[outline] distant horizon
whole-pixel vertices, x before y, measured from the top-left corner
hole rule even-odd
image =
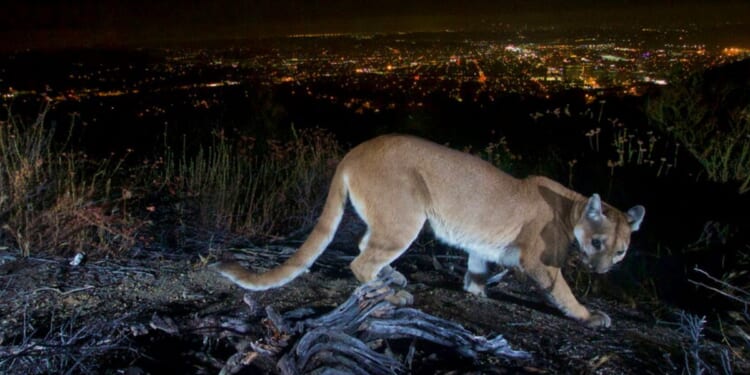
[[[102,49],[123,50],[148,48],[205,48],[236,47],[238,43],[254,44],[289,38],[321,38],[371,36],[386,36],[420,34],[472,34],[476,35],[487,34],[496,34],[516,32],[526,37],[530,34],[549,33],[548,38],[562,38],[585,35],[585,31],[592,32],[614,30],[618,32],[637,32],[644,29],[654,29],[676,32],[680,28],[676,26],[651,27],[646,25],[625,27],[609,26],[584,26],[576,27],[552,25],[547,26],[520,25],[516,26],[505,24],[503,29],[494,28],[454,29],[447,28],[430,30],[394,31],[340,31],[297,33],[255,36],[236,34],[214,35],[206,35],[202,38],[192,38],[166,37],[162,39],[128,39],[116,38],[116,33],[103,38],[84,42],[69,42],[70,38],[79,41],[85,40],[79,32],[57,32],[55,37],[45,38],[45,42],[28,45],[0,45],[0,54],[29,51],[48,52],[72,50]],[[687,34],[698,39],[699,43],[711,43],[715,46],[750,48],[750,23],[737,23],[703,28],[698,30],[720,30],[721,34],[713,33],[703,36],[696,34],[694,29],[688,30]],[[0,39],[8,37],[8,32],[0,32]],[[579,35],[564,35],[568,33]],[[560,32],[559,36],[553,33]]]
[[[85,0],[57,1],[51,0],[38,4],[12,3],[7,14],[14,14],[0,26],[0,51],[102,47],[145,47],[208,43],[219,40],[255,40],[304,34],[387,34],[401,32],[490,31],[502,28],[545,27],[576,28],[701,27],[708,29],[730,25],[749,32],[732,34],[728,37],[750,39],[750,25],[745,18],[750,12],[750,2],[725,0],[706,4],[696,1],[681,2],[657,0],[651,1],[632,0],[610,1],[577,0],[563,1],[546,0],[514,1],[488,1],[466,0],[460,3],[447,1],[434,4],[424,1],[384,1],[381,7],[366,2],[336,0],[325,2],[326,6],[291,0],[281,0],[255,3],[218,0],[210,5],[189,1],[182,3],[134,1],[124,4],[110,0],[95,2]]]

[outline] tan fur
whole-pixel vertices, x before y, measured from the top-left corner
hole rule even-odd
[[[254,274],[235,263],[219,263],[216,270],[247,290],[264,290],[285,284],[310,267],[332,239],[343,213],[347,195],[368,229],[359,245],[360,255],[350,264],[354,275],[362,282],[369,282],[407,249],[427,221],[440,240],[467,251],[469,258],[464,289],[483,296],[488,262],[517,267],[533,278],[565,314],[593,326],[609,326],[610,320],[606,314],[590,311],[576,300],[560,271],[570,245],[577,241],[583,255],[583,263],[597,272],[605,272],[622,259],[629,243],[631,231],[637,230],[645,212],[641,205],[623,213],[601,202],[598,195],[587,198],[547,178],[534,176],[519,180],[474,156],[414,137],[399,135],[387,135],[370,140],[352,149],[343,159],[336,170],[322,215],[312,232],[296,254],[279,267],[262,274]],[[599,250],[591,243],[597,238]]]

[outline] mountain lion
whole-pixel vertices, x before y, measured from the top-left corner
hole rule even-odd
[[[551,301],[567,315],[593,327],[608,327],[612,320],[604,313],[590,311],[576,300],[560,270],[571,244],[577,243],[584,264],[597,273],[604,273],[623,259],[628,248],[631,233],[639,228],[645,213],[644,206],[636,206],[624,213],[602,202],[597,194],[587,198],[545,177],[533,176],[523,179],[514,178],[477,157],[414,137],[402,135],[386,135],[364,142],[350,151],[337,166],[322,214],[311,233],[295,255],[278,267],[261,274],[251,273],[235,262],[222,262],[215,265],[216,270],[243,288],[250,290],[264,290],[284,285],[308,269],[331,241],[342,217],[348,197],[357,213],[367,225],[367,230],[359,245],[360,253],[349,266],[360,283],[373,280],[407,249],[428,221],[437,238],[468,253],[468,267],[464,280],[464,290],[483,297],[488,262],[517,267],[530,276],[549,296]]]

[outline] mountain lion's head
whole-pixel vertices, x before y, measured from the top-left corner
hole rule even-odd
[[[639,205],[632,208],[623,214],[622,212],[602,203],[598,194],[594,194],[589,199],[574,229],[574,235],[583,254],[582,262],[597,273],[605,273],[611,269],[613,265],[621,261],[625,256],[629,246],[631,232],[638,230],[645,214],[645,208]]]

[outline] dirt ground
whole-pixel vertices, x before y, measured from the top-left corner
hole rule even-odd
[[[355,254],[357,223],[346,224],[310,272],[277,290],[247,294],[205,267],[219,252],[206,259],[193,254],[149,253],[122,259],[89,260],[72,267],[69,259],[45,257],[20,258],[7,250],[0,251],[0,373],[108,373],[112,374],[217,373],[242,342],[261,340],[268,332],[264,322],[266,305],[281,313],[304,307],[313,308],[313,314],[322,314],[343,303],[358,285],[346,266]],[[523,277],[510,273],[488,289],[488,298],[479,298],[462,291],[462,278],[465,259],[458,251],[449,251],[428,241],[419,242],[394,265],[410,281],[406,288],[414,297],[414,309],[456,322],[478,335],[503,335],[513,348],[530,352],[531,359],[507,359],[484,354],[475,359],[464,358],[454,351],[429,342],[395,340],[388,346],[393,355],[404,359],[410,346],[414,348],[405,372],[456,374],[470,373],[629,374],[689,373],[697,360],[685,354],[691,351],[691,340],[678,324],[657,320],[652,313],[590,295],[580,300],[589,307],[608,312],[614,323],[610,329],[592,330],[559,314]],[[272,267],[293,252],[299,243],[291,241],[281,244],[223,251],[234,257],[251,261],[255,268]],[[696,349],[709,372],[722,372],[722,347],[709,331]],[[240,373],[275,372],[278,355],[252,360]],[[734,373],[748,373],[750,365],[729,355]]]

